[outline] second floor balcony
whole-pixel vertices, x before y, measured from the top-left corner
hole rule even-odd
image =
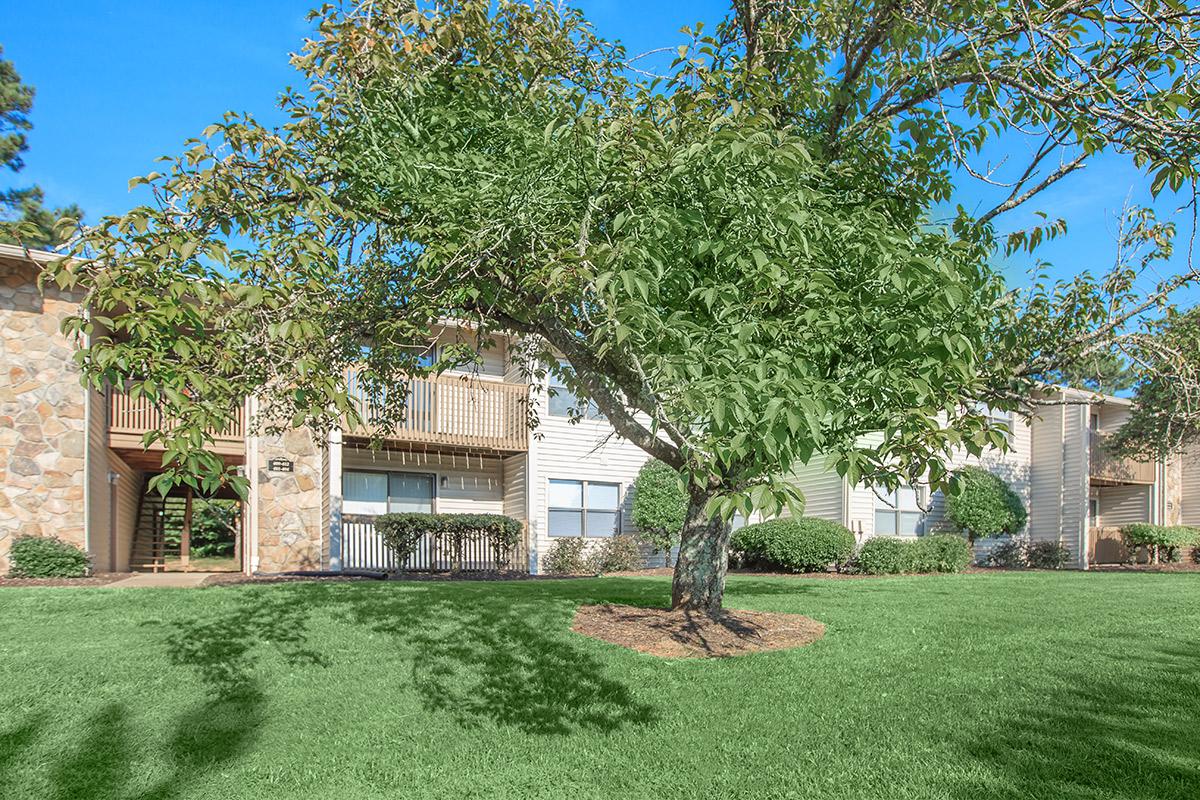
[[[116,450],[139,452],[161,453],[164,449],[160,443],[152,443],[147,449],[143,444],[145,434],[150,431],[170,430],[170,422],[164,423],[162,412],[152,398],[146,397],[135,398],[111,386],[106,393],[108,437],[109,446]],[[214,432],[210,451],[239,463],[245,453],[245,437],[246,425],[244,408],[238,407],[232,423],[226,431]]]
[[[1097,431],[1089,431],[1090,440],[1089,476],[1093,481],[1116,484],[1154,484],[1156,475],[1156,466],[1154,462],[1139,461],[1129,458],[1121,458],[1110,453],[1105,446],[1105,436]]]
[[[371,421],[379,416],[377,410],[390,400],[386,397],[373,397],[361,386],[356,373],[351,372],[348,378],[348,389],[362,422],[356,425],[348,422],[343,434],[350,437],[378,436],[386,442],[417,444],[456,449],[511,453],[527,452],[529,435],[527,422],[529,385],[448,374],[412,380],[408,388],[403,421],[383,429]]]

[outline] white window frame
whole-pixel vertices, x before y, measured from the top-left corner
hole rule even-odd
[[[927,512],[924,506],[924,487],[913,484],[901,488],[913,489],[915,510],[902,508],[899,499],[899,490],[889,492],[883,487],[877,487],[873,490],[874,496],[874,504],[872,522],[876,535],[887,535],[907,538],[924,536],[926,532]],[[878,517],[882,512],[893,516],[893,533],[879,533]],[[902,532],[902,519],[904,514],[918,514],[915,532],[911,533]]]
[[[582,538],[591,539],[602,539],[611,538],[621,534],[623,529],[622,505],[623,501],[623,486],[620,482],[612,481],[554,477],[547,479],[546,533],[550,538],[557,539]],[[581,507],[552,506],[549,501],[552,483],[556,481],[580,484],[581,500]],[[576,513],[580,513],[580,536],[565,534],[554,534],[550,522],[551,515],[553,511]],[[617,495],[615,508],[591,509],[588,505],[588,485],[597,485],[615,487]],[[604,534],[589,534],[587,521],[589,511],[610,512],[615,514],[615,525],[611,532]]]
[[[390,470],[368,469],[351,467],[342,469],[342,513],[364,516],[377,516],[383,513],[397,513],[390,510],[390,498],[391,475],[421,476],[429,478],[431,482],[432,493],[429,513],[438,513],[438,507],[440,479],[438,473],[408,470]],[[346,500],[345,481],[347,476],[354,473],[363,474],[381,475],[385,477],[387,488],[387,494],[384,501],[385,511],[376,513],[353,511],[346,509],[347,503],[368,502],[366,501]]]
[[[606,421],[606,417],[599,409],[594,401],[582,399],[563,383],[561,378],[551,369],[548,379],[547,412],[549,416],[560,418],[570,418],[574,416],[570,412],[564,413],[555,413],[552,402],[555,396],[567,396],[573,399],[574,403],[569,407],[579,410],[578,418],[596,421]],[[565,360],[560,359],[558,364],[561,369],[573,370],[572,366]]]
[[[1011,411],[1004,411],[996,409],[985,403],[978,401],[974,404],[974,411],[985,418],[989,428],[997,429],[1002,425],[1007,439],[1011,442],[1015,434],[1015,413]]]

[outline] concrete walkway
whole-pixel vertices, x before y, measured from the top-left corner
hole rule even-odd
[[[107,584],[102,588],[195,588],[200,586],[206,578],[219,573],[205,572],[162,572],[158,573],[140,573],[124,579]]]

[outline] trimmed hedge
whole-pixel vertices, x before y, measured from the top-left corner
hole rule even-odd
[[[954,534],[935,534],[915,539],[904,539],[887,536],[874,537],[866,541],[859,550],[856,561],[858,569],[863,573],[875,575],[913,573],[954,573],[962,571],[972,564],[974,558],[971,546],[964,537]]]
[[[961,572],[973,563],[974,555],[971,545],[964,537],[954,534],[932,534],[919,538],[910,544],[913,548],[912,566],[913,572],[928,572],[951,573]]]
[[[793,572],[808,572],[825,571],[831,564],[840,569],[853,556],[855,541],[853,534],[843,526],[823,519],[803,517],[776,519],[743,527],[733,535],[730,546],[742,567]]]
[[[644,564],[639,538],[631,535],[617,535],[605,539],[586,556],[585,561],[588,572],[605,573],[639,570]]]
[[[1161,559],[1170,562],[1180,561],[1184,554],[1190,552],[1193,559],[1197,557],[1200,544],[1200,529],[1184,526],[1166,526],[1147,524],[1131,524],[1121,528],[1122,540],[1129,552],[1131,561],[1135,556],[1136,550],[1141,547],[1146,547],[1151,561],[1157,564]]]
[[[657,551],[664,553],[669,568],[671,548],[678,542],[685,520],[689,500],[678,472],[661,461],[651,459],[642,466],[634,483],[631,513],[633,523],[639,530],[639,537]]]
[[[541,565],[542,569],[549,574],[570,575],[584,574],[590,572],[584,553],[588,541],[581,537],[572,537],[556,539],[542,560]]]
[[[1028,559],[1026,540],[1013,537],[1008,537],[991,549],[987,557],[987,566],[1005,569],[1020,569],[1026,567]]]
[[[912,548],[908,542],[895,537],[885,536],[878,536],[867,540],[858,551],[857,564],[859,570],[869,575],[897,574],[912,571]]]
[[[1064,545],[1058,542],[1045,541],[1030,543],[1026,549],[1026,558],[1029,567],[1036,569],[1050,569],[1055,570],[1065,568],[1070,559],[1070,552]]]
[[[522,534],[521,522],[507,516],[491,514],[433,514],[412,512],[386,514],[375,517],[374,524],[384,543],[395,555],[402,566],[415,551],[422,537],[428,535],[441,537],[450,550],[452,566],[461,564],[464,544],[470,539],[483,536],[497,565],[508,565]]]
[[[965,467],[955,473],[958,491],[949,493],[946,501],[947,517],[972,539],[1017,533],[1024,527],[1028,514],[1021,497],[1003,480],[985,469],[978,467]]]
[[[10,566],[9,576],[28,578],[66,578],[81,577],[86,576],[91,566],[89,556],[76,546],[56,537],[47,537],[23,535],[14,539],[9,552]]]

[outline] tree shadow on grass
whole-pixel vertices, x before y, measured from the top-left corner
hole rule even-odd
[[[126,703],[116,702],[104,705],[73,725],[77,733],[69,747],[54,751],[51,759],[35,757],[22,760],[23,753],[37,753],[40,725],[29,721],[0,736],[0,797],[30,797],[28,787],[21,788],[21,779],[45,770],[46,791],[39,795],[51,800],[172,800],[204,778],[206,774],[232,764],[250,748],[261,721],[261,695],[249,692],[239,697],[210,700],[196,705],[174,721],[159,754],[166,769],[149,783],[135,765],[145,753],[143,736],[138,737],[132,712]],[[43,736],[51,732],[41,729]]]
[[[658,720],[656,708],[638,699],[634,692],[569,632],[571,616],[581,593],[561,584],[498,590],[482,586],[411,584],[403,587],[355,587],[358,591],[322,591],[321,601],[328,603],[336,618],[392,637],[411,657],[411,683],[426,710],[448,714],[465,728],[487,723],[509,726],[530,734],[559,735],[578,730],[612,732],[628,726],[645,726]],[[644,599],[662,591],[630,585],[618,593]]]
[[[654,604],[666,602],[665,587],[647,581],[609,581],[598,582],[490,583],[303,583],[236,589],[242,593],[234,607],[208,617],[177,622],[165,640],[172,664],[193,668],[216,701],[232,701],[257,692],[258,659],[263,648],[274,648],[290,666],[325,667],[333,655],[322,653],[308,630],[317,615],[387,635],[411,665],[405,675],[426,710],[447,714],[464,727],[495,723],[533,734],[565,734],[575,730],[610,731],[653,723],[659,715],[568,631],[575,606],[583,602],[628,602]]]
[[[1134,655],[1136,644],[1131,644],[1124,658],[1137,661],[1134,679],[1122,680],[1104,673],[1105,656],[1091,659],[1093,670],[1060,671],[1053,687],[1043,696],[1029,697],[1029,704],[994,727],[994,735],[982,738],[976,733],[957,742],[964,755],[983,765],[988,777],[955,787],[954,797],[1071,798],[1195,798],[1200,795],[1200,645],[1162,648],[1143,656]],[[1128,675],[1129,661],[1119,666]],[[1056,688],[1062,685],[1072,687],[1065,692]]]

